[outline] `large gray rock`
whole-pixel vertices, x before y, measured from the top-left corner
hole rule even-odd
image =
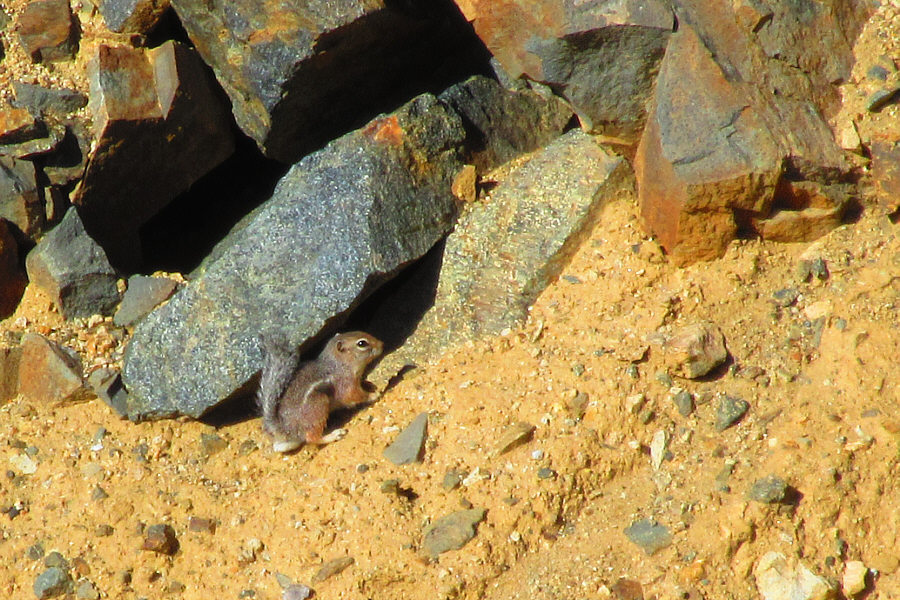
[[[421,364],[434,358],[453,345],[495,334],[524,320],[529,307],[545,287],[555,279],[597,222],[604,202],[631,185],[630,169],[624,159],[609,152],[581,130],[572,130],[511,172],[492,194],[490,202],[471,206],[447,240],[433,307],[423,316],[416,329],[399,350],[387,356],[369,378],[377,385],[382,385],[405,366]]]
[[[449,187],[460,168],[464,130],[459,117],[431,95],[422,95],[395,112],[333,142],[295,164],[278,185],[272,198],[236,227],[201,270],[196,279],[138,325],[126,354],[123,376],[129,392],[129,418],[144,419],[183,414],[198,417],[246,384],[261,366],[260,332],[269,332],[297,345],[332,324],[399,268],[422,255],[451,229],[456,213],[456,204]]]
[[[102,248],[88,235],[74,206],[68,210],[59,225],[49,232],[26,257],[26,269],[29,281],[46,292],[59,309],[65,319],[90,316],[96,314],[109,315],[119,301],[116,273]]]
[[[399,104],[410,84],[428,74],[454,65],[446,60],[448,54],[469,41],[443,2],[413,0],[406,2],[339,0],[232,0],[228,2],[209,2],[205,0],[174,0],[172,4],[184,28],[232,101],[232,109],[239,126],[270,157],[289,164],[333,138],[335,130],[346,131],[359,124],[360,115],[372,116]]]
[[[571,102],[586,129],[632,142],[638,138],[646,116],[646,106],[667,41],[675,23],[671,9],[659,0],[626,0],[615,2],[584,2],[577,0],[553,0],[532,4],[511,0],[456,0],[460,7],[488,48],[512,77],[524,76],[548,85]]]

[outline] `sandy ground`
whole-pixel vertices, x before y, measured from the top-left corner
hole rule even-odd
[[[622,197],[607,206],[600,224],[561,276],[536,302],[527,323],[496,339],[459,348],[405,380],[347,421],[348,436],[333,444],[285,456],[273,454],[256,418],[218,428],[189,420],[134,424],[119,419],[99,400],[60,406],[14,399],[0,410],[0,594],[9,598],[33,598],[32,586],[52,550],[64,555],[76,582],[87,582],[105,598],[280,598],[285,580],[309,584],[320,598],[530,599],[631,597],[619,579],[640,585],[644,598],[758,598],[753,566],[769,550],[800,558],[809,569],[838,586],[846,563],[859,559],[870,569],[867,599],[900,598],[900,486],[898,386],[900,247],[898,228],[867,196],[862,218],[809,245],[735,241],[724,259],[683,269],[673,268],[639,227],[633,197]],[[109,322],[64,324],[48,301],[31,288],[17,314],[0,323],[2,332],[37,330],[83,352],[87,371],[115,360],[123,346]],[[667,377],[658,337],[703,320],[722,328],[731,359],[702,382]],[[423,555],[423,531],[440,517],[471,506],[488,510],[473,541],[432,561]],[[382,457],[383,448],[421,411],[430,415],[423,462],[397,467]],[[873,117],[860,108],[866,66],[862,60],[845,92],[849,99],[843,118],[857,119],[861,137],[897,126],[896,105]],[[623,533],[638,518],[652,518],[672,531],[672,544],[649,557]],[[766,505],[747,498],[752,482],[771,473],[782,478],[797,492],[794,504]],[[141,549],[147,529],[155,524],[171,524],[180,546],[172,557]],[[742,422],[721,432],[713,426],[722,395],[743,398],[751,407]],[[500,436],[518,421],[536,426],[532,440],[502,455],[496,452]],[[866,31],[867,58],[894,51],[897,38],[882,39],[883,26]],[[797,273],[800,262],[819,258],[827,263],[828,278],[801,282]],[[678,387],[693,394],[697,408],[682,416],[672,399]],[[323,565],[349,556],[353,563],[325,580],[316,577]],[[778,306],[772,294],[789,287],[799,294],[793,306]],[[657,468],[649,447],[664,434],[668,446]],[[882,24],[898,22],[896,7],[882,8]],[[463,484],[447,490],[447,473],[462,475]],[[85,583],[79,597],[93,597]]]

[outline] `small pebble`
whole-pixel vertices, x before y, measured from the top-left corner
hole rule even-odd
[[[694,400],[692,394],[685,390],[680,390],[672,398],[675,405],[680,415],[684,417],[689,417],[692,413],[694,409]]]
[[[773,298],[777,306],[784,308],[786,308],[796,303],[800,295],[799,291],[794,288],[784,288],[773,293]]]
[[[451,491],[460,486],[465,474],[457,470],[450,470],[445,473],[442,482],[442,488],[446,491]]]
[[[312,595],[312,589],[302,584],[291,584],[283,589],[282,600],[306,600]]]
[[[384,449],[383,454],[389,461],[396,465],[404,465],[420,461],[427,432],[428,414],[423,412],[416,416],[412,421],[395,439],[389,446]]]
[[[537,449],[533,451],[532,450],[531,457],[533,460],[539,461],[543,459],[545,455],[543,450],[539,449]]]
[[[872,65],[867,71],[866,76],[872,79],[876,79],[882,81],[886,81],[888,77],[889,73],[887,69],[880,65]]]
[[[321,566],[312,579],[312,583],[315,584],[326,580],[340,573],[352,565],[356,561],[351,557],[339,557],[326,562]]]
[[[72,585],[71,579],[66,571],[58,567],[50,567],[44,571],[36,578],[33,586],[33,590],[36,597],[40,599],[46,599],[62,595],[69,591]]]
[[[106,537],[112,535],[114,532],[114,528],[107,524],[101,524],[96,527],[94,531],[95,536],[100,537]]]
[[[628,367],[627,366],[625,371],[627,376],[635,380],[639,378],[639,370],[636,364],[631,363]]]
[[[526,443],[532,439],[535,430],[535,426],[526,422],[519,422],[509,426],[506,430],[500,437],[493,451],[493,455],[497,455],[504,454]]]
[[[891,88],[884,88],[877,90],[868,97],[866,104],[866,109],[870,112],[877,112],[895,100],[900,90],[900,88],[893,87]]]
[[[368,472],[370,469],[369,465],[365,464],[366,463],[357,464],[356,471],[361,474]]]
[[[156,524],[148,527],[145,533],[142,549],[167,555],[172,555],[176,553],[179,546],[174,529],[169,524]]]
[[[294,584],[293,579],[282,573],[276,572],[274,576],[277,582],[281,588],[285,589]]]
[[[866,579],[869,570],[862,561],[848,561],[844,566],[841,586],[845,596],[850,597],[855,596],[865,590],[867,586]]]
[[[108,498],[108,494],[103,488],[98,485],[92,489],[91,496],[91,500],[96,501],[101,501]]]
[[[63,570],[67,571],[70,569],[70,565],[63,555],[57,551],[51,551],[44,559],[44,565],[48,567],[57,567]]]
[[[76,588],[76,598],[79,600],[98,600],[100,597],[100,593],[91,581],[85,579],[79,582]]]
[[[748,498],[755,501],[766,504],[774,504],[783,502],[787,496],[788,487],[785,481],[776,475],[772,474],[755,481],[748,492]]]
[[[193,516],[189,517],[188,527],[189,531],[203,533],[214,534],[216,529],[216,524],[214,520],[210,519]]]
[[[553,469],[546,467],[542,467],[544,468],[539,469],[537,473],[538,478],[543,480],[544,479],[550,479],[556,477],[556,473]]]
[[[26,551],[26,556],[31,560],[36,561],[41,559],[44,557],[45,551],[41,543],[36,543],[29,547]]]
[[[674,382],[671,376],[667,372],[663,371],[658,371],[655,375],[656,380],[665,387],[669,388],[673,386]]]
[[[399,480],[395,479],[388,479],[381,482],[380,487],[380,491],[385,494],[389,494],[396,495],[400,492]]]
[[[216,434],[202,433],[200,442],[201,446],[201,454],[206,457],[210,457],[226,449],[228,445],[227,440]]]
[[[651,519],[641,519],[634,522],[628,527],[624,531],[629,540],[644,550],[647,555],[651,555],[668,546],[672,543],[672,535],[668,528]]]
[[[166,591],[171,594],[181,594],[186,590],[186,586],[178,580],[169,581],[166,587]]]
[[[715,426],[716,430],[721,432],[737,423],[746,414],[749,409],[749,403],[739,398],[727,395],[723,395],[720,399],[716,412]]]

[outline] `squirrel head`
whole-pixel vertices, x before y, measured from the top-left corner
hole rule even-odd
[[[357,374],[361,374],[367,365],[381,354],[383,350],[383,342],[365,332],[355,331],[335,335],[326,348],[335,359],[344,364],[352,366]]]

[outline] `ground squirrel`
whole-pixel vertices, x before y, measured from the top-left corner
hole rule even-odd
[[[277,452],[290,452],[304,443],[325,444],[341,438],[346,432],[342,428],[323,436],[328,414],[335,409],[351,407],[367,400],[369,394],[362,388],[362,376],[368,364],[382,353],[383,343],[369,334],[359,331],[334,335],[316,360],[300,363],[298,349],[288,349],[267,338],[262,339],[264,359],[257,399],[262,412],[263,430],[274,438],[273,450]]]

